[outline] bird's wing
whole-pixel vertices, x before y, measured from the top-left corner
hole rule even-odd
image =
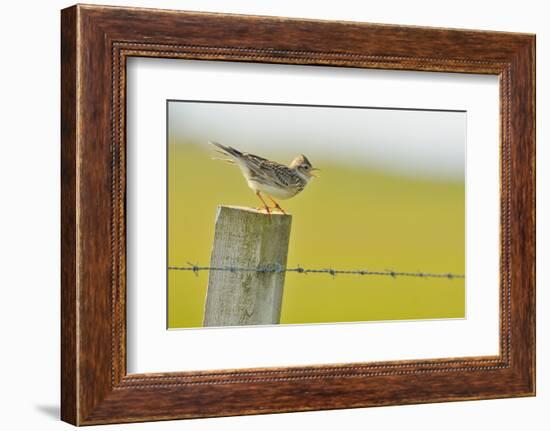
[[[289,168],[283,165],[252,154],[245,153],[243,155],[250,172],[251,178],[261,183],[272,184],[274,183],[281,187],[287,187],[291,185],[293,176],[288,175],[288,170]]]
[[[245,164],[249,174],[252,179],[260,183],[271,185],[275,184],[283,188],[295,185],[295,180],[294,176],[288,174],[288,167],[253,154],[241,152],[232,147],[223,145],[216,142],[210,141],[210,143],[217,147],[222,154],[228,155]]]

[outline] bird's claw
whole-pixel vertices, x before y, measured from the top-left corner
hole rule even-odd
[[[260,206],[255,209],[260,212],[265,212],[269,215],[271,215],[271,209],[269,207],[265,206]]]

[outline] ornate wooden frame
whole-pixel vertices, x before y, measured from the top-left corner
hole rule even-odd
[[[76,425],[390,405],[535,395],[535,35],[413,27],[173,11],[78,5],[62,11],[61,43],[62,47],[62,181],[62,338],[61,419]],[[125,358],[125,66],[128,56],[138,56],[271,63],[494,74],[500,76],[501,136],[501,212],[500,355],[492,357],[467,357],[409,361],[215,371],[144,374],[126,374]]]

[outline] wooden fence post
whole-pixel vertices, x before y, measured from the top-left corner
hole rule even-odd
[[[276,213],[270,216],[249,208],[219,206],[217,210],[214,239],[210,263],[211,267],[257,268],[272,267],[286,268],[292,216]],[[225,271],[210,270],[204,317],[204,326],[235,326],[279,323],[285,275],[285,272]]]

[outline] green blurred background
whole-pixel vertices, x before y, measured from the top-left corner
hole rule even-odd
[[[313,180],[301,194],[281,204],[293,217],[288,259],[288,266],[323,268],[417,271],[464,274],[465,268],[465,183],[459,180],[419,179],[378,170],[350,166],[323,160],[320,164],[312,154],[311,161],[323,170],[319,179]],[[465,279],[437,279],[402,277],[364,276],[300,274],[290,273],[286,275],[281,324],[413,319],[462,318],[465,314]],[[209,265],[216,207],[221,204],[258,207],[257,198],[248,188],[238,168],[212,159],[215,154],[210,146],[182,141],[172,136],[169,141],[168,216],[169,266],[183,266],[190,262],[203,265]],[[201,327],[208,277],[208,272],[168,271],[168,328]]]

